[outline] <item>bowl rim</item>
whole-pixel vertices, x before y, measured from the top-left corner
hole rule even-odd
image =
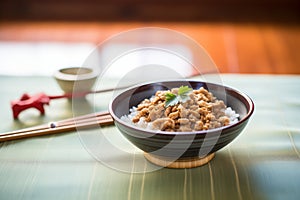
[[[74,81],[87,80],[96,78],[98,75],[96,71],[92,68],[86,67],[72,66],[74,67],[70,67],[62,68],[58,70],[54,73],[54,77],[58,80],[65,81]],[[79,70],[84,69],[82,70],[86,70],[89,72],[82,74],[77,74],[67,73],[63,71],[70,70],[70,69],[74,69]]]
[[[235,127],[243,123],[249,119],[252,114],[253,114],[255,105],[254,104],[253,100],[246,94],[242,92],[235,88],[210,82],[192,79],[185,80],[181,79],[173,79],[169,80],[159,81],[140,83],[142,84],[137,84],[126,89],[121,92],[112,99],[109,104],[109,112],[113,119],[123,126],[127,128],[136,130],[144,133],[156,135],[190,135],[198,135],[212,133],[220,131],[223,132],[223,130],[227,130]],[[153,84],[162,83],[167,83],[169,82],[195,82],[213,85],[215,86],[222,87],[227,91],[229,91],[238,95],[245,99],[248,104],[249,108],[249,109],[244,117],[237,122],[226,126],[224,126],[217,128],[206,130],[187,132],[174,132],[157,130],[153,130],[141,128],[130,124],[126,122],[125,122],[114,114],[112,106],[115,100],[121,95],[131,90],[135,90],[140,87]]]

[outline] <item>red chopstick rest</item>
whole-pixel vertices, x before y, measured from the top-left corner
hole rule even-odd
[[[14,119],[18,119],[19,114],[24,110],[28,109],[29,108],[35,108],[40,111],[41,115],[44,115],[45,113],[44,105],[49,105],[50,99],[50,97],[43,93],[39,93],[31,96],[26,93],[22,95],[22,96],[19,100],[15,100],[11,102],[12,112],[13,110],[13,115]]]

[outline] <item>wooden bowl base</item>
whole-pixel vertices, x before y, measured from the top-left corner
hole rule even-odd
[[[180,159],[173,161],[174,160],[167,157],[159,156],[149,153],[144,153],[144,156],[147,160],[156,165],[168,168],[192,168],[201,166],[206,164],[215,157],[215,153],[209,154],[207,156],[203,157],[196,157]]]

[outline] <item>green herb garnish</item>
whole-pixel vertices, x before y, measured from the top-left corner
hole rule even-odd
[[[168,92],[165,94],[166,98],[165,107],[173,106],[177,104],[178,103],[178,99],[176,95],[170,92]]]
[[[178,91],[178,97],[180,102],[185,103],[188,99],[189,101],[189,97],[188,95],[192,90],[192,88],[190,88],[187,86],[181,86]]]
[[[165,94],[166,98],[165,107],[173,106],[180,102],[185,103],[188,99],[189,101],[189,96],[188,94],[194,89],[187,87],[189,86],[181,86],[178,90],[178,96],[170,92],[168,92]]]

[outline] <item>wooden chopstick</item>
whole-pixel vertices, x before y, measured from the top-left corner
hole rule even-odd
[[[110,116],[108,112],[107,111],[103,111],[103,112],[94,113],[80,116],[78,117],[71,118],[55,122],[50,122],[50,123],[32,127],[10,132],[0,134],[0,136],[4,136],[9,135],[21,133],[40,130],[47,129],[51,128],[51,124],[55,124],[56,127],[60,127],[68,125],[71,125],[75,123],[77,124],[82,123],[86,121],[90,121],[94,118],[98,117],[100,121],[101,118],[110,118]]]
[[[113,124],[113,120],[109,113],[107,112],[98,112],[100,113],[95,113],[68,119],[55,122],[51,122],[51,123],[33,127],[5,133],[1,133],[0,136],[0,142],[18,139],[30,137],[59,133],[71,131],[73,131],[77,129],[82,129],[93,128],[101,126],[109,125]]]

